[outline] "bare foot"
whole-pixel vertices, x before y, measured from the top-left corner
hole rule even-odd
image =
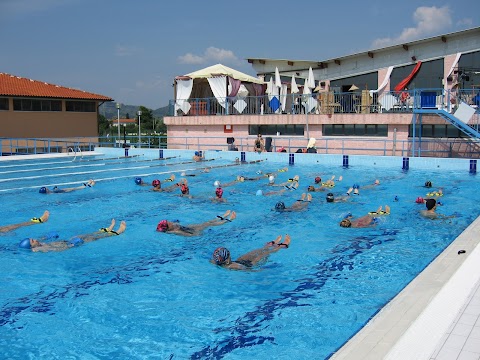
[[[286,246],[288,247],[291,241],[291,238],[289,234],[286,234],[285,239],[282,244],[288,245]]]
[[[119,234],[123,233],[126,229],[126,223],[125,221],[121,221],[121,223],[117,231],[116,230],[117,234]]]
[[[47,220],[48,222],[49,215],[49,211],[45,211],[43,215],[40,218],[42,223],[46,222]]]
[[[306,193],[303,193],[301,196],[301,201],[304,201],[306,196]]]
[[[385,207],[385,212],[388,214],[390,214],[390,208],[387,204]]]
[[[236,217],[236,212],[234,211],[232,212],[231,213],[229,220],[230,218],[230,221],[233,221]]]
[[[112,219],[110,226],[106,229],[109,231],[112,231],[114,227],[115,223],[115,219]]]
[[[309,201],[309,203],[312,199],[312,195],[309,193],[307,196],[307,201]]]
[[[228,217],[229,214],[230,216],[231,210],[228,210],[220,217],[224,218]]]
[[[273,241],[267,242],[265,246],[275,246],[279,244],[280,243],[282,239],[282,235],[280,235]]]

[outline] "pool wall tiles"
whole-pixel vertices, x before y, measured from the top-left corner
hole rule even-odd
[[[305,164],[318,164],[339,167],[344,166],[345,159],[348,159],[348,167],[359,166],[385,168],[397,167],[400,169],[404,168],[404,157],[396,156],[372,156],[364,155],[320,154],[267,153],[241,152],[240,155],[243,161],[247,161],[266,160],[280,163],[300,165]],[[467,171],[476,175],[476,160],[464,159],[438,158],[427,158],[411,157],[407,158],[409,170],[416,169],[438,169]],[[205,151],[205,158],[219,158],[233,161],[239,157],[239,152],[229,151]],[[195,150],[173,150],[163,149],[163,157],[177,157],[183,159],[190,159],[194,156]],[[149,159],[160,158],[159,149],[134,149],[129,150],[129,156],[143,156]],[[113,148],[99,148],[94,151],[110,156],[123,156],[123,149]],[[293,155],[293,164],[291,162],[291,155]]]

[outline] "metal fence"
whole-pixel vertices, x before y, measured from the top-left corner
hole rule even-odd
[[[453,112],[460,103],[464,102],[478,109],[480,105],[480,89],[445,90],[441,89],[417,89],[399,92],[389,91],[379,93],[363,90],[348,92],[327,92],[308,94],[291,94],[271,96],[269,95],[257,96],[214,98],[197,98],[170,100],[169,105],[169,116],[196,116],[229,115],[299,114],[330,114],[337,113],[356,114],[379,113],[413,112],[414,109],[425,108],[434,108]]]
[[[93,151],[97,147],[106,147],[121,148],[125,147],[152,149],[174,149],[216,151],[228,151],[234,148],[238,151],[253,151],[255,138],[251,137],[238,137],[233,144],[228,144],[224,137],[176,137],[156,136],[142,136],[140,144],[137,136],[127,136],[125,145],[123,140],[110,136],[104,137],[69,141],[50,139],[20,139],[0,138],[0,146],[3,156],[54,153],[69,153],[73,155],[86,151]],[[338,154],[392,156],[445,157],[454,158],[480,158],[480,146],[478,142],[467,138],[443,139],[420,139],[398,140],[354,138],[326,138],[317,140],[316,145],[317,153],[324,154]],[[303,137],[290,137],[282,136],[271,138],[270,152],[300,152],[305,148],[307,140]]]

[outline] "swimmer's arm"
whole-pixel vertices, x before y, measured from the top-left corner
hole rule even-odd
[[[231,263],[225,266],[227,268],[231,270],[245,270],[250,269],[245,266],[241,264],[234,262]]]

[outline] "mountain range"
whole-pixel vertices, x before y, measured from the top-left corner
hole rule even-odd
[[[107,102],[102,104],[99,108],[99,113],[104,116],[107,120],[112,119],[116,119],[118,115],[116,105],[116,103],[112,102]],[[120,111],[120,118],[127,118],[134,119],[138,110],[140,106],[138,105],[131,105],[121,104]],[[155,118],[162,118],[167,115],[168,115],[169,107],[168,105],[154,110],[152,108],[152,113]]]

